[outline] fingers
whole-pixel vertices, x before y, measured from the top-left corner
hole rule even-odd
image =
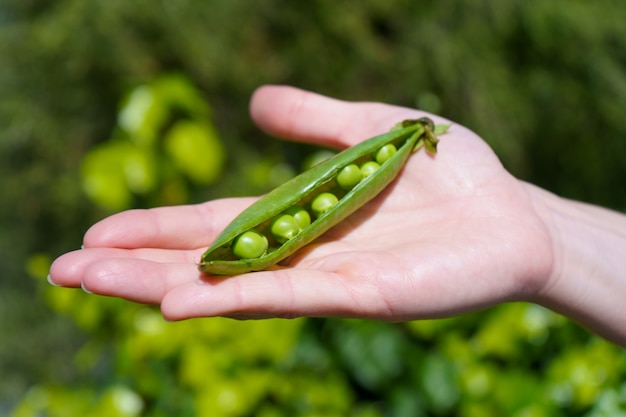
[[[275,136],[308,142],[313,142],[323,146],[329,146],[337,148],[344,148],[369,137],[386,132],[396,123],[408,118],[428,116],[441,123],[443,119],[420,111],[378,103],[361,102],[355,103],[338,100],[288,86],[263,86],[254,93],[250,105],[251,116],[260,128]]]
[[[105,249],[77,250],[57,259],[51,268],[50,281],[55,284],[70,287],[82,287],[85,291],[101,295],[118,297],[139,303],[160,305],[164,316],[172,321],[195,317],[227,316],[240,317],[352,316],[378,316],[387,314],[386,304],[382,302],[374,286],[349,282],[355,277],[346,277],[339,273],[308,269],[292,268],[254,273],[231,277],[208,276],[199,272],[196,263],[188,262],[185,252],[171,253],[172,251]],[[161,253],[170,253],[165,262]],[[361,312],[359,303],[366,307]],[[368,300],[360,303],[354,300]]]
[[[93,275],[107,275],[109,266],[115,267],[122,264],[128,266],[129,270],[125,275],[131,279],[135,279],[133,277],[147,275],[141,270],[143,263],[151,263],[156,265],[181,264],[188,264],[195,268],[201,255],[202,248],[194,251],[151,249],[135,249],[131,250],[115,248],[88,248],[67,253],[56,259],[51,266],[50,270],[49,281],[55,285],[71,287],[79,287]],[[139,265],[138,269],[134,269],[135,265]],[[126,261],[135,261],[135,263]]]
[[[152,248],[193,249],[201,247],[207,247],[231,219],[255,200],[250,198],[228,199],[215,200],[204,204],[183,206],[165,207],[143,210],[130,210],[113,215],[93,225],[87,232],[84,238],[84,248],[98,247],[139,248],[143,247]]]

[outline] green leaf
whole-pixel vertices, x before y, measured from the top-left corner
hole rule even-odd
[[[179,121],[168,131],[164,139],[164,147],[167,154],[172,160],[176,167],[195,183],[207,185],[216,181],[221,175],[225,159],[225,151],[213,128],[206,123],[187,121]]]
[[[181,110],[191,116],[202,119],[210,117],[211,113],[209,105],[202,96],[197,88],[192,84],[188,78],[183,75],[182,74],[165,74],[155,80],[151,85],[153,90],[163,101],[170,109],[176,109]]]
[[[82,168],[82,186],[87,196],[97,204],[104,208],[112,210],[120,210],[128,208],[132,205],[134,194],[144,194],[152,190],[156,184],[156,169],[153,157],[149,151],[140,148],[129,142],[121,141],[111,141],[92,149],[84,158]]]
[[[148,85],[143,85],[134,89],[123,103],[118,114],[118,124],[130,137],[137,144],[144,146],[153,144],[157,137],[159,131],[165,122],[168,115],[168,110],[161,97],[155,89]]]

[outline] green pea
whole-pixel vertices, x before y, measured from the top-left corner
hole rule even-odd
[[[232,253],[237,257],[241,259],[254,259],[263,255],[268,250],[268,241],[267,237],[257,231],[252,229],[245,232],[240,235],[234,240],[232,248]]]
[[[320,194],[314,198],[311,204],[311,209],[315,217],[319,217],[323,214],[328,211],[338,203],[338,199],[333,193],[325,192]]]
[[[304,229],[311,224],[311,218],[309,212],[302,207],[297,205],[291,207],[284,211],[284,213],[289,215],[294,218],[298,225],[300,230]]]
[[[364,178],[367,178],[380,168],[380,164],[374,161],[367,161],[361,165],[360,169]]]
[[[281,214],[273,219],[270,225],[270,232],[279,243],[283,243],[296,236],[299,232],[300,228],[297,222],[294,217],[288,214]]]
[[[385,162],[395,154],[397,150],[395,146],[392,144],[387,144],[382,147],[375,153],[374,158],[378,164],[382,165]]]
[[[361,171],[359,167],[355,164],[350,164],[341,169],[336,179],[338,185],[345,190],[349,190],[353,188],[362,180],[363,176]]]

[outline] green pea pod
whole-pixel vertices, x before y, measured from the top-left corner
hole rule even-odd
[[[407,120],[395,126],[390,132],[373,137],[343,151],[297,176],[273,190],[247,208],[228,225],[201,257],[199,268],[202,272],[219,275],[232,275],[255,271],[263,270],[283,260],[318,237],[372,199],[390,183],[399,173],[411,154],[423,146],[430,153],[436,152],[436,140],[435,131],[441,132],[442,128],[436,129],[431,119],[424,118],[417,120]],[[314,220],[294,237],[283,243],[271,242],[269,248],[259,258],[239,259],[232,254],[232,243],[240,234],[253,229],[269,235],[268,231],[271,220],[293,206],[309,207],[312,199],[323,192],[335,193],[339,196],[337,204]],[[349,164],[363,162],[371,159],[372,155],[383,146],[390,143],[394,144],[398,150],[372,174],[347,191],[337,185],[336,176],[341,169]]]

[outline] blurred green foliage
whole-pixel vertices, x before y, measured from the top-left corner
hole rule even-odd
[[[452,319],[394,324],[355,320],[311,319],[238,322],[222,318],[166,324],[154,308],[48,286],[44,280],[52,257],[78,247],[84,230],[97,219],[120,209],[202,201],[225,196],[258,194],[275,187],[315,158],[313,147],[276,141],[260,133],[247,117],[247,102],[253,89],[264,83],[287,83],[345,99],[381,101],[436,111],[482,134],[514,174],[565,196],[625,210],[626,94],[626,9],[618,0],[525,2],[521,0],[402,1],[366,0],[360,2],[256,0],[151,2],[111,0],[4,0],[0,5],[0,186],[4,196],[0,211],[0,261],[4,268],[0,281],[0,375],[0,413],[14,417],[94,415],[119,416],[466,416],[626,416],[626,353],[564,318],[535,305],[510,304]]]
[[[88,151],[82,161],[82,184],[86,195],[105,209],[120,210],[142,205],[169,204],[182,204],[189,200],[189,183],[201,186],[211,185],[221,176],[225,158],[224,150],[210,119],[210,111],[199,91],[182,76],[168,74],[151,81],[148,85],[142,85],[132,89],[121,106],[117,120],[117,125],[112,138]]]

